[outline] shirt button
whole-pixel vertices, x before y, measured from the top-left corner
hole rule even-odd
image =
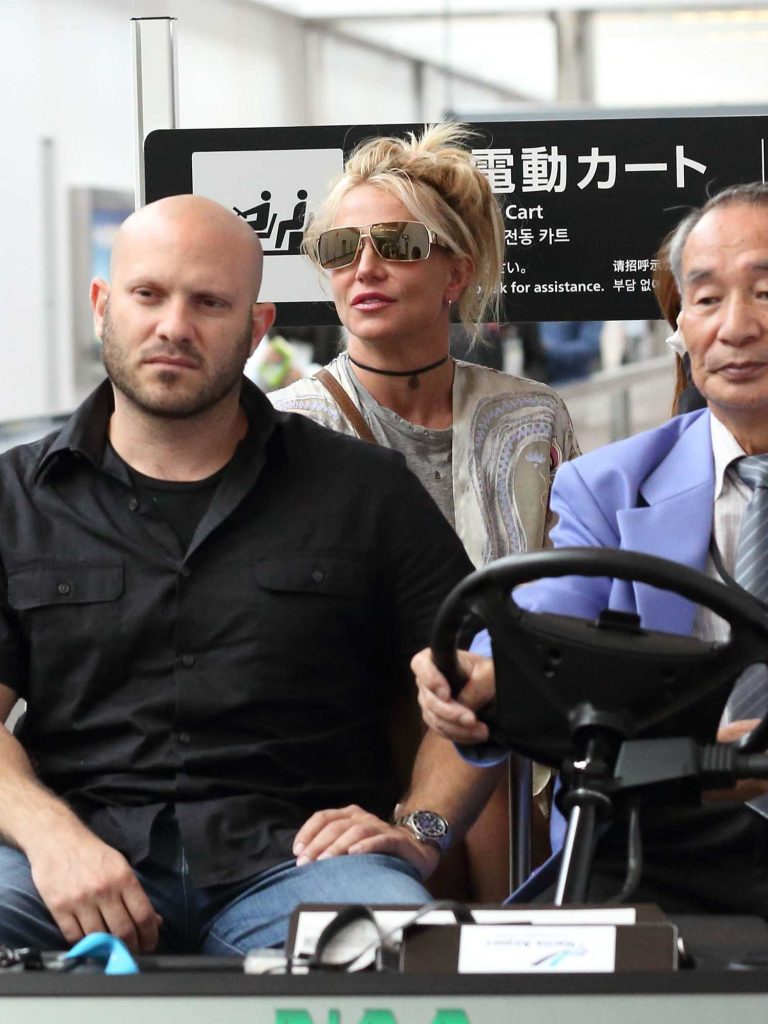
[[[137,498],[133,497],[128,501],[128,507],[130,511],[136,511],[139,507],[139,502]]]
[[[192,654],[187,654],[182,656],[182,664],[187,667],[192,667],[195,663],[195,658]]]
[[[65,596],[70,594],[72,589],[70,584],[66,582],[60,582],[57,586],[57,592],[61,595]]]
[[[317,569],[312,572],[312,578],[314,582],[319,583],[323,582],[325,578],[325,573],[321,570]]]
[[[191,743],[191,737],[189,733],[185,731],[178,733],[178,738],[181,743],[185,745]]]
[[[184,577],[190,577],[192,570],[187,566],[185,565],[180,568],[180,574]]]

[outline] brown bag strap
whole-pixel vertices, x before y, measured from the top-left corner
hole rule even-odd
[[[353,427],[361,439],[373,444],[378,444],[375,438],[360,412],[346,392],[340,384],[327,368],[323,367],[314,374],[314,379],[318,380],[328,391],[334,399],[340,410]]]

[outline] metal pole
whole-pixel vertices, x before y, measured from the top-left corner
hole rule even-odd
[[[631,402],[629,388],[611,394],[611,441],[620,440],[627,437],[631,434]]]
[[[514,839],[511,852],[511,878],[512,886],[511,891],[515,891],[529,876],[531,872],[532,830],[532,795],[533,773],[532,762],[527,758],[517,754],[511,754],[509,759],[510,771],[510,791],[512,808],[511,815]]]
[[[135,184],[136,209],[145,202],[144,141],[149,133],[158,129],[178,128],[178,79],[175,17],[132,18],[132,42],[134,98]]]
[[[45,407],[47,411],[57,410],[60,395],[60,364],[57,340],[59,321],[57,306],[58,274],[57,251],[58,240],[57,223],[55,141],[49,137],[41,139],[42,217],[44,236],[42,248],[43,256],[44,329],[45,389]]]
[[[562,102],[573,102],[588,103],[594,101],[594,73],[592,35],[593,23],[591,12],[580,10],[555,11],[552,15],[557,35],[558,71],[558,100]]]
[[[594,842],[597,813],[595,803],[574,804],[569,814],[568,827],[564,844],[562,861],[558,878],[554,902],[557,906],[585,902],[588,888],[590,870],[594,849]]]

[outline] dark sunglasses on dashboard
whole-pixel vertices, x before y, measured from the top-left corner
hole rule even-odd
[[[317,241],[317,257],[322,268],[328,270],[337,269],[351,265],[356,259],[362,245],[362,239],[367,236],[376,252],[383,260],[408,262],[428,259],[433,244],[438,244],[435,234],[420,222],[394,221],[377,223],[362,227],[334,227],[319,234]]]

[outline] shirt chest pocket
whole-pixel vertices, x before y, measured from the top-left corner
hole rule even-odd
[[[350,632],[363,626],[371,611],[372,587],[362,564],[322,556],[257,561],[253,566],[253,577],[256,584],[255,596],[264,626],[268,628],[273,643],[294,645],[304,639],[308,641],[322,641],[325,645],[343,640]]]
[[[121,563],[62,561],[24,567],[8,573],[8,602],[25,625],[31,641],[44,640],[47,645],[70,646],[88,641],[89,645],[107,639],[111,631],[119,627],[119,601],[124,589],[124,569]]]

